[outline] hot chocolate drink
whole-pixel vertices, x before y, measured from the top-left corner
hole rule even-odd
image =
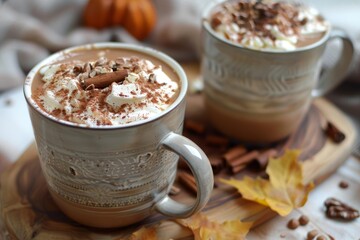
[[[254,144],[266,144],[286,138],[297,129],[308,110],[313,97],[321,96],[337,85],[343,78],[351,61],[353,50],[352,43],[343,31],[332,29],[330,24],[313,8],[290,1],[264,0],[260,1],[252,0],[217,0],[208,4],[203,13],[203,42],[202,74],[204,81],[204,94],[206,110],[209,121],[216,129],[229,136],[244,142]],[[340,56],[333,68],[325,69],[320,77],[321,65],[321,58],[325,49],[327,42],[336,38],[341,40],[343,44]]]
[[[180,90],[178,77],[170,67],[156,59],[139,52],[114,49],[101,49],[81,49],[64,54],[54,62],[43,67],[36,74],[33,85],[33,98],[41,109],[56,118],[78,124],[90,126],[122,125],[151,118],[166,110],[176,99]]]
[[[318,42],[329,28],[328,24],[321,16],[316,9],[310,7],[295,3],[276,1],[234,0],[222,3],[214,9],[210,20],[212,27],[218,35],[227,40],[244,47],[253,49],[283,51],[297,49]]]
[[[42,170],[50,194],[57,205],[70,218],[85,225],[101,228],[109,228],[125,226],[141,221],[155,212],[171,217],[178,218],[189,217],[202,209],[209,199],[213,185],[213,173],[208,159],[202,150],[190,140],[180,135],[182,131],[186,104],[187,78],[181,66],[168,56],[156,50],[136,45],[116,43],[96,43],[89,45],[76,46],[53,54],[35,66],[29,73],[24,84],[24,94],[27,101]],[[192,203],[183,204],[167,196],[175,180],[179,154],[193,171],[197,189],[197,199]]]

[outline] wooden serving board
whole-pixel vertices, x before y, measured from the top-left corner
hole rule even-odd
[[[159,239],[192,239],[192,233],[160,215],[156,214],[141,223],[125,228],[100,230],[83,226],[67,218],[57,207],[49,195],[40,167],[35,144],[32,144],[18,160],[18,161],[1,174],[0,199],[0,224],[1,236],[6,239],[17,239],[21,240],[36,239],[122,239],[142,226],[156,226]],[[356,139],[356,132],[354,126],[344,114],[324,99],[319,99],[314,102],[309,113],[296,133],[291,136],[285,141],[278,143],[273,146],[281,150],[288,148],[299,148],[303,151],[301,157],[304,162],[304,174],[306,182],[314,180],[316,185],[337,169],[349,155]],[[276,215],[270,209],[253,202],[245,200],[231,187],[220,184],[213,192],[211,199],[204,211],[210,218],[219,221],[238,219],[245,221],[255,221],[254,227]],[[201,95],[193,95],[188,98],[188,102],[186,118],[200,120],[204,116]],[[346,135],[346,139],[340,144],[336,144],[326,138],[322,128],[327,119],[335,125]],[[203,137],[186,132],[187,136],[202,146],[207,154],[215,154],[222,150],[206,146],[203,141]],[[186,189],[182,189],[181,193],[173,198],[186,202],[193,200],[193,196]],[[244,175],[255,175],[262,173],[249,168],[233,177],[240,178]],[[229,177],[227,171],[223,171],[214,177]]]

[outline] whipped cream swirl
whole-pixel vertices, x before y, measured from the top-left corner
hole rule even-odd
[[[301,42],[309,40],[317,41],[315,36],[320,36],[329,29],[329,24],[322,17],[316,9],[304,5],[279,1],[263,0],[265,1],[245,0],[223,2],[218,9],[211,15],[211,26],[219,36],[245,47],[255,49],[264,49],[284,51],[289,50],[293,50],[301,46]]]

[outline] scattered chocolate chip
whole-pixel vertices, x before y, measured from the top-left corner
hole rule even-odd
[[[326,208],[326,214],[328,218],[336,219],[340,219],[344,220],[349,221],[353,220],[359,217],[359,211],[338,200],[334,198],[328,198],[324,203],[324,204]]]
[[[339,187],[345,189],[349,187],[349,185],[346,181],[342,181],[339,183]]]
[[[309,222],[309,218],[305,215],[301,215],[299,219],[299,221],[300,225],[304,226],[308,224]]]
[[[296,219],[292,219],[288,222],[287,227],[290,229],[296,229],[299,225],[299,221]]]
[[[318,231],[315,229],[312,230],[307,233],[307,240],[312,240],[318,235]]]
[[[285,238],[286,236],[286,234],[285,233],[281,233],[280,236],[280,238]]]

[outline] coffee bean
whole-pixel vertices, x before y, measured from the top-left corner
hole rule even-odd
[[[328,238],[326,236],[322,235],[319,236],[315,239],[318,240],[328,240]]]
[[[299,219],[300,226],[301,224],[303,226],[308,224],[309,222],[309,218],[305,215],[301,215]]]
[[[339,187],[344,189],[348,188],[349,184],[347,182],[343,181],[342,180],[339,184]]]
[[[336,239],[332,236],[328,234],[327,236],[331,239],[329,240],[334,240]]]
[[[335,125],[330,122],[328,122],[327,125],[325,132],[328,137],[335,143],[341,143],[346,138],[345,134],[338,129]]]
[[[290,229],[296,229],[299,225],[299,221],[296,219],[292,219],[288,222],[287,227]]]
[[[359,217],[360,215],[359,211],[338,200],[334,198],[330,198],[325,201],[324,205],[326,206],[326,213],[327,217],[336,219],[340,219],[350,221],[355,219]]]
[[[318,231],[316,229],[309,231],[307,234],[307,240],[312,240],[318,235]]]

